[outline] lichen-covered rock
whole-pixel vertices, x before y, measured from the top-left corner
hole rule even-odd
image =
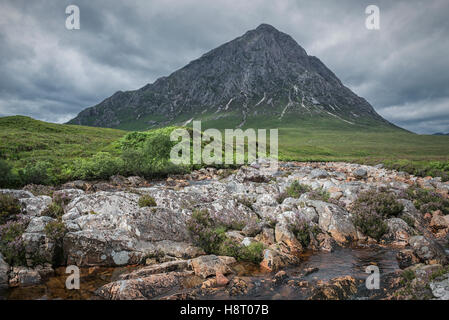
[[[387,225],[389,230],[387,234],[382,237],[388,241],[395,242],[395,244],[400,245],[407,245],[409,239],[412,234],[413,236],[413,231],[411,227],[403,220],[399,218],[391,218],[386,220]]]
[[[300,260],[298,257],[291,255],[278,251],[273,248],[269,248],[264,250],[263,255],[263,259],[260,265],[263,269],[270,271],[276,271],[283,267],[296,263]]]
[[[16,199],[33,198],[34,196],[31,192],[23,190],[5,189],[0,189],[0,193],[2,194],[9,195]]]
[[[324,231],[330,233],[335,240],[341,243],[345,243],[353,240],[357,240],[357,233],[356,229],[351,221],[350,213],[335,205],[321,201],[314,201],[307,201],[307,205],[314,207],[319,217],[319,227]]]
[[[120,275],[119,279],[122,280],[135,279],[147,277],[151,275],[176,271],[183,271],[188,269],[189,265],[187,260],[176,260],[158,264],[156,264],[144,267],[131,272]]]
[[[242,166],[235,175],[235,180],[242,183],[247,182],[253,182],[260,183],[267,182],[268,180],[267,176],[264,175],[262,170],[249,166]]]
[[[52,200],[49,196],[35,196],[37,197],[32,196],[34,197],[29,197],[20,199],[20,201],[24,209],[24,211],[27,215],[32,216],[40,216],[45,209],[47,209],[50,204],[51,204]]]
[[[281,251],[282,251],[288,254],[298,254],[302,252],[304,248],[290,229],[289,226],[292,223],[297,219],[297,213],[290,211],[288,211],[281,214],[278,218],[278,222],[275,227],[275,239]]]
[[[362,179],[366,178],[368,173],[366,172],[368,171],[362,168],[358,168],[353,171],[353,173],[354,177],[358,179]]]
[[[27,264],[30,268],[37,263],[53,263],[56,254],[55,250],[56,248],[54,239],[49,238],[44,230],[47,224],[56,220],[50,217],[44,216],[36,217],[31,219],[25,231],[22,235],[22,239],[24,246]]]
[[[205,256],[201,256],[197,258],[190,260],[189,264],[197,276],[199,276],[203,278],[207,278],[208,276],[215,275],[217,271],[223,274],[228,274],[232,272],[230,268],[236,261],[234,258],[230,257],[210,255]]]
[[[111,300],[143,300],[152,299],[168,293],[175,287],[182,285],[183,280],[188,277],[193,275],[193,271],[184,271],[182,272],[173,272],[149,275],[148,277],[139,278],[135,279],[121,280],[106,284],[96,291],[96,295],[102,299]]]
[[[313,291],[311,295],[308,299],[311,300],[345,300],[351,298],[357,291],[357,287],[358,283],[357,280],[349,276],[335,278],[327,282],[323,283],[323,282],[318,283],[318,285],[314,287]]]
[[[412,249],[404,249],[399,251],[396,255],[396,258],[398,262],[400,269],[405,269],[415,264],[419,263],[419,260],[415,255]]]
[[[432,291],[432,293],[436,299],[441,300],[449,300],[449,273],[446,273],[446,274],[436,279],[429,284],[430,288]]]
[[[310,176],[311,179],[321,179],[326,178],[330,175],[329,174],[326,170],[320,169],[315,169],[311,171]]]
[[[33,268],[29,268],[20,266],[12,267],[9,277],[9,286],[12,287],[19,287],[17,286],[23,287],[37,285],[41,283],[53,275],[54,271],[49,264],[44,265],[40,265]]]
[[[0,289],[7,287],[8,287],[8,275],[10,270],[10,266],[5,262],[2,254],[0,252]]]
[[[436,262],[442,264],[447,264],[447,257],[444,248],[436,241],[423,236],[414,236],[409,239],[409,243],[415,254],[421,261],[427,263]]]
[[[108,230],[85,230],[87,231],[68,232],[64,238],[64,252],[67,258],[67,265],[88,266],[120,266],[128,264],[135,264],[139,263],[145,254],[141,251],[137,251],[137,240],[128,236],[125,232],[118,230],[113,232]]]

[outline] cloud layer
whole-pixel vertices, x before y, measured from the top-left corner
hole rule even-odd
[[[229,41],[264,22],[268,23],[289,34],[310,54],[319,57],[342,81],[359,95],[365,97],[383,117],[407,129],[420,133],[449,132],[449,18],[449,2],[445,0],[421,1],[375,1],[380,8],[380,30],[374,31],[365,29],[365,8],[373,1],[284,1],[256,0],[252,1],[222,0],[154,0],[116,1],[106,0],[48,1],[2,0],[0,7],[0,115],[21,114],[52,122],[66,122],[84,108],[98,103],[118,90],[136,89],[167,75],[220,44]],[[81,29],[69,31],[65,27],[65,9],[71,3],[80,7]]]

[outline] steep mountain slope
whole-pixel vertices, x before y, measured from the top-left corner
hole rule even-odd
[[[266,24],[262,24],[255,29],[205,54],[169,76],[160,78],[153,83],[134,91],[118,92],[97,105],[86,109],[68,123],[95,126],[128,129],[147,129],[172,124],[180,124],[199,119],[219,127],[243,127],[258,123],[258,119],[264,119],[264,123],[270,126],[277,126],[287,121],[295,125],[303,121],[330,120],[351,126],[366,125],[391,125],[377,114],[368,102],[351,91],[316,57],[307,55],[306,51],[291,37]]]

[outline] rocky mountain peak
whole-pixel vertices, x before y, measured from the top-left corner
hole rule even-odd
[[[269,119],[275,127],[287,118],[291,121],[301,121],[306,118],[327,117],[348,125],[364,122],[373,122],[386,123],[363,98],[359,97],[346,87],[341,82],[318,58],[311,56],[289,35],[280,31],[268,24],[261,24],[255,29],[248,31],[243,35],[208,52],[167,77],[162,77],[153,83],[135,91],[119,92],[95,106],[83,111],[68,123],[134,129],[145,129],[172,124],[183,124],[193,119],[198,120],[220,122],[224,120],[227,124],[236,127],[243,127],[251,120],[257,123],[257,118]]]

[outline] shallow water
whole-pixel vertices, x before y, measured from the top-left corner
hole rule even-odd
[[[287,280],[294,280],[307,281],[312,285],[318,281],[327,281],[336,277],[351,276],[358,280],[364,280],[370,275],[364,272],[367,266],[374,265],[379,266],[380,276],[397,271],[399,268],[396,258],[396,250],[392,249],[376,248],[341,248],[331,253],[317,252],[313,253],[311,252],[303,256],[303,261],[298,265],[284,269],[288,276]],[[238,276],[242,276],[247,280],[254,285],[250,289],[248,294],[243,297],[245,299],[286,299],[297,300],[306,299],[310,294],[310,287],[306,289],[288,285],[286,282],[280,285],[273,285],[273,273],[265,273],[260,271],[253,272],[243,272]],[[224,292],[217,292],[216,294],[200,297],[204,299],[237,299],[240,297],[228,297]],[[314,267],[319,269],[311,274],[306,275],[306,270],[310,270]]]
[[[307,280],[311,283],[320,280],[326,281],[336,277],[349,275],[362,280],[369,276],[365,271],[366,266],[374,264],[378,266],[382,275],[399,269],[395,256],[397,251],[391,249],[377,248],[343,248],[330,253],[309,253],[303,256],[303,261],[298,265],[284,269],[291,279]],[[0,293],[0,299],[82,299],[95,299],[95,290],[105,284],[117,279],[120,274],[136,268],[137,267],[128,267],[124,268],[87,268],[81,269],[81,290],[66,290],[65,285],[66,276],[64,268],[57,268],[55,276],[51,278],[42,285],[19,288],[12,288]],[[308,292],[285,284],[273,287],[273,273],[264,272],[254,265],[244,264],[239,264],[234,268],[237,275],[244,278],[252,286],[247,295],[240,297],[246,299],[305,299]],[[197,297],[201,299],[215,299],[230,298],[224,290],[217,290],[214,294]],[[318,271],[304,276],[305,269],[318,268]],[[239,299],[238,295],[230,299]],[[196,281],[193,285],[199,285]],[[178,291],[188,291],[182,289]]]

